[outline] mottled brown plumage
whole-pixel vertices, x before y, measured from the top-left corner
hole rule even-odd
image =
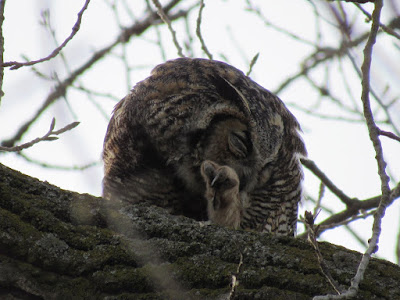
[[[214,170],[228,170],[229,178],[238,180],[238,199],[231,199],[233,208],[239,200],[240,227],[290,235],[295,232],[298,203],[301,197],[301,187],[302,173],[298,155],[306,155],[305,147],[298,133],[300,128],[296,119],[287,109],[279,98],[254,82],[237,69],[222,62],[201,59],[179,58],[158,66],[152,71],[151,76],[135,86],[131,93],[117,104],[106,134],[103,153],[104,165],[103,196],[108,199],[132,202],[144,201],[167,208],[171,213],[184,215],[200,220],[208,220],[210,212],[207,207],[210,201],[207,193],[216,188],[210,185],[213,179],[201,170],[201,165],[207,160]],[[217,205],[214,213],[221,215]],[[224,224],[233,227],[239,227],[233,224]]]

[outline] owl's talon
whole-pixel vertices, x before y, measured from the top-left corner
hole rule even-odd
[[[208,204],[208,215],[210,220],[214,223],[229,227],[237,228],[240,226],[242,207],[239,196],[239,179],[235,170],[228,166],[221,166],[209,160],[202,162],[201,173],[206,183],[206,190],[205,194]]]

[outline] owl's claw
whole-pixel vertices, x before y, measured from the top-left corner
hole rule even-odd
[[[201,173],[206,183],[206,188],[205,197],[208,202],[208,215],[210,220],[214,223],[230,227],[237,228],[240,226],[242,208],[239,196],[239,179],[235,170],[228,166],[221,166],[216,163],[207,160],[202,163],[201,169]]]
[[[211,183],[211,185],[213,188],[216,181],[217,181],[219,177],[219,172],[214,178]]]

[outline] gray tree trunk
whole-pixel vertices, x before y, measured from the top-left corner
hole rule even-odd
[[[0,299],[227,299],[231,290],[232,275],[237,275],[238,281],[234,299],[310,299],[315,295],[335,292],[321,272],[314,251],[307,241],[288,237],[279,237],[251,232],[237,231],[210,225],[205,225],[185,217],[168,215],[163,209],[142,204],[132,205],[111,204],[100,198],[63,190],[0,165]],[[386,261],[373,259],[362,282],[358,299],[400,299],[400,267]],[[321,242],[320,247],[333,277],[344,287],[348,287],[360,260],[362,254],[331,244]],[[237,274],[241,255],[244,260]]]

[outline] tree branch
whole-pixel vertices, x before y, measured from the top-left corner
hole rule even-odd
[[[316,177],[320,179],[323,184],[344,203],[346,204],[346,209],[338,213],[334,214],[318,224],[319,229],[316,236],[318,236],[328,229],[331,229],[341,225],[346,224],[357,219],[367,217],[359,214],[362,212],[371,210],[378,207],[382,196],[378,196],[364,200],[360,200],[356,198],[351,198],[348,196],[333,183],[318,167],[312,160],[302,158],[301,161],[303,165],[313,173]],[[389,201],[387,205],[388,206],[400,197],[400,181],[395,188],[390,191]],[[298,237],[306,237],[305,232]]]
[[[213,58],[212,54],[209,51],[202,36],[201,31],[202,13],[203,10],[205,6],[204,1],[205,0],[200,0],[200,6],[198,16],[196,23],[196,33],[201,44],[201,47],[203,51],[207,56],[211,61]]]
[[[375,123],[369,100],[370,86],[370,72],[372,57],[372,53],[380,23],[380,16],[383,5],[383,0],[376,0],[374,10],[372,16],[372,24],[370,32],[364,51],[364,60],[361,68],[362,72],[362,93],[361,98],[363,105],[364,114],[370,137],[376,153],[376,157],[381,184],[382,196],[378,207],[374,217],[374,221],[372,231],[372,236],[369,241],[367,250],[363,255],[356,274],[352,280],[351,285],[347,291],[338,295],[315,296],[313,300],[336,299],[347,299],[358,294],[360,283],[364,277],[364,274],[368,266],[372,253],[376,252],[379,241],[379,237],[381,232],[381,222],[390,199],[389,178],[385,172],[386,164],[384,160],[382,148],[379,138],[378,129]]]
[[[64,41],[60,46],[53,50],[54,51],[47,56],[43,58],[37,60],[26,62],[21,62],[13,61],[7,62],[2,64],[2,67],[12,67],[9,69],[14,70],[18,69],[23,66],[31,66],[35,64],[50,60],[51,59],[57,56],[60,52],[73,38],[77,33],[79,31],[84,11],[86,10],[90,2],[90,0],[86,0],[84,5],[80,11],[78,13],[78,17],[75,24],[74,25],[70,34]]]
[[[400,40],[400,35],[397,33],[391,28],[381,23],[379,25],[382,29],[384,31],[388,34],[393,36],[394,37]],[[355,3],[355,4],[363,13],[369,20],[373,20],[372,19],[371,13],[370,15],[359,3]]]
[[[59,130],[55,131],[54,132],[55,122],[55,118],[53,118],[50,127],[49,131],[43,136],[39,138],[37,138],[27,143],[22,144],[22,145],[11,147],[4,147],[0,146],[0,151],[13,152],[18,152],[31,147],[36,144],[43,141],[53,141],[58,139],[59,138],[54,135],[58,135],[70,130],[74,128],[79,125],[79,122],[74,122],[66,126]]]
[[[332,193],[336,195],[346,206],[351,206],[359,204],[359,200],[355,199],[353,199],[348,196],[333,183],[318,167],[315,163],[315,162],[309,159],[303,158],[302,157],[301,162],[307,169],[308,169],[316,175]]]
[[[269,299],[308,300],[315,295],[335,292],[319,270],[319,265],[310,244],[304,240],[246,231],[234,230],[212,225],[202,225],[192,219],[170,215],[163,209],[145,204],[121,205],[88,195],[63,190],[0,165],[0,298],[18,295],[25,299],[39,298],[50,299],[86,299],[90,298],[149,299],[227,299],[231,291],[232,273],[239,282],[234,291],[236,299]],[[358,299],[400,299],[400,267],[383,260],[372,259],[364,278],[366,284],[360,286]],[[319,249],[333,278],[340,286],[349,284],[361,254],[327,243],[318,243]]]
[[[3,65],[4,45],[3,28],[4,14],[5,4],[6,0],[0,0],[0,66]],[[4,70],[1,66],[0,68],[0,103],[1,105],[1,100],[4,94],[3,90],[2,89],[3,86]]]
[[[47,97],[42,105],[31,119],[24,123],[13,137],[2,142],[2,146],[7,147],[13,147],[22,137],[26,133],[30,127],[48,107],[61,97],[64,96],[67,90],[76,80],[79,77],[108,54],[117,45],[128,42],[132,36],[137,36],[141,34],[153,25],[157,21],[158,17],[156,13],[152,13],[141,22],[136,22],[131,26],[123,30],[113,43],[97,51],[80,67],[73,72],[65,79],[59,83]],[[171,15],[169,20],[175,20],[185,16],[188,14],[189,10],[185,10]],[[163,8],[167,12],[175,6],[181,0],[173,0]]]
[[[378,132],[378,135],[386,136],[387,137],[400,142],[400,137],[391,132],[380,130],[382,129],[377,128]]]
[[[181,57],[185,57],[182,51],[182,48],[179,43],[177,39],[175,30],[172,27],[171,21],[167,15],[168,14],[165,14],[164,10],[161,4],[158,0],[152,0],[157,9],[157,13],[159,16],[168,27],[169,30],[172,36],[173,42],[176,48],[177,48],[178,54]]]

